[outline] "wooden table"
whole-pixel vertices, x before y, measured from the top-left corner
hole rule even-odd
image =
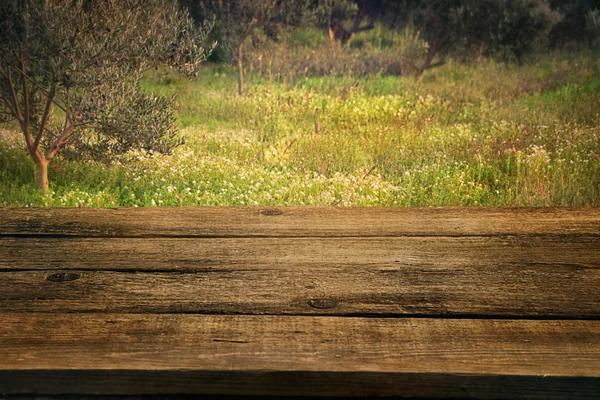
[[[46,395],[242,394],[316,396],[399,396],[483,398],[600,399],[600,209],[500,209],[195,208],[154,208],[150,209],[0,209],[0,392],[5,398]]]

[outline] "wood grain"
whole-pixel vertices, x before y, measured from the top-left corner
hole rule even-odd
[[[88,271],[72,270],[68,272],[44,271],[16,271],[0,273],[0,311],[43,312],[105,312],[251,314],[333,315],[435,316],[442,317],[581,318],[600,319],[600,269],[576,269],[569,265],[541,266],[524,268],[518,265],[482,269],[475,267],[452,268],[392,267],[352,267],[297,269],[280,267],[276,269],[236,269],[181,273],[153,272]]]
[[[509,236],[504,237],[426,237],[372,238],[124,238],[90,238],[52,237],[47,238],[11,237],[0,238],[0,270],[55,269],[195,272],[206,270],[233,270],[259,268],[275,269],[327,267],[331,268],[367,265],[375,267],[421,267],[425,269],[476,268],[498,268],[517,266],[527,269],[553,268],[577,270],[600,269],[600,236],[553,236],[531,237]]]
[[[455,398],[586,399],[600,397],[600,208],[536,209],[491,208],[471,209],[227,208],[108,209],[0,209],[0,397],[130,395],[212,395],[385,396]]]
[[[591,398],[598,393],[598,379],[600,375],[600,323],[593,321],[524,321],[299,317],[106,314],[32,314],[4,313],[0,341],[0,393],[32,393],[124,394],[167,393],[177,387],[177,393],[247,393],[250,387],[254,394],[337,395],[390,395],[423,396],[444,393],[444,397],[466,395],[482,398],[509,398],[518,392],[522,398],[560,398],[566,395],[562,384],[568,377],[578,384],[569,388],[572,398]]]
[[[600,208],[349,208],[291,207],[287,208],[241,207],[185,207],[179,208],[111,209],[0,209],[0,236],[39,235],[71,235],[93,237],[246,237],[281,236],[296,237],[356,236],[365,237],[416,236],[557,235],[573,234],[600,235]]]
[[[563,242],[554,237],[539,237],[534,239],[486,237],[454,238],[398,238],[362,239],[259,238],[247,239],[62,239],[3,238],[0,242],[0,309],[28,312],[61,312],[76,311],[95,312],[194,313],[328,315],[378,314],[402,316],[472,316],[556,318],[600,318],[600,238],[593,237]]]

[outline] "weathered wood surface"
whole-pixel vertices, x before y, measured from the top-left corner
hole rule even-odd
[[[530,239],[485,237],[465,238],[407,238],[371,239],[114,239],[44,239],[18,238],[0,239],[0,270],[4,270],[0,284],[0,310],[48,312],[91,311],[95,312],[212,313],[361,315],[368,314],[441,316],[450,317],[473,315],[494,317],[577,318],[600,318],[600,237],[561,241],[555,237]],[[57,274],[71,274],[66,282],[55,279]],[[314,302],[325,301],[329,306],[315,307]]]
[[[107,395],[194,394],[333,396],[408,396],[448,398],[600,398],[600,209],[358,209],[322,208],[179,208],[111,210],[61,209],[0,209],[0,396]]]
[[[526,391],[535,398],[559,398],[566,395],[592,396],[599,382],[585,377],[592,371],[600,371],[600,324],[587,321],[525,321],[355,318],[315,317],[106,314],[53,314],[51,319],[47,315],[5,313],[0,342],[13,344],[2,349],[3,356],[19,366],[17,371],[0,371],[0,377],[11,393],[66,391],[70,393],[96,392],[103,383],[105,393],[164,393],[176,382],[179,393],[203,392],[312,395],[392,395],[402,390],[405,395],[434,395],[441,389],[454,396],[505,397]],[[580,387],[573,393],[566,393],[562,383],[571,376]],[[490,390],[485,384],[485,377],[499,384]]]
[[[0,235],[71,235],[91,237],[245,237],[279,236],[340,237],[439,236],[540,235],[551,234],[557,235],[578,234],[600,235],[600,208],[421,208],[411,209],[373,208],[339,208],[293,207],[286,208],[234,207],[228,208],[214,207],[192,208],[101,209],[81,209],[75,212],[71,209],[0,209]]]

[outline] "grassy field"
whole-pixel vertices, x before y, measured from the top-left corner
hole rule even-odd
[[[178,95],[179,120],[185,143],[171,155],[131,153],[111,165],[55,159],[50,168],[51,191],[43,196],[33,188],[33,164],[22,148],[21,138],[6,125],[0,133],[0,206],[128,207],[202,205],[443,206],[600,206],[600,60],[596,54],[576,53],[537,57],[520,65],[506,65],[490,61],[470,66],[451,64],[426,72],[421,79],[374,74],[357,77],[340,75],[319,77],[301,76],[284,79],[251,73],[246,97],[236,96],[236,75],[231,68],[208,65],[192,83],[161,72],[148,77],[144,85],[152,92]]]

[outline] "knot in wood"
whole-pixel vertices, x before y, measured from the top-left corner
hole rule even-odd
[[[309,306],[318,309],[327,309],[334,308],[337,306],[337,302],[333,299],[329,298],[317,298],[315,299],[311,299],[307,302]]]
[[[282,215],[283,213],[283,211],[276,209],[272,208],[274,209],[266,209],[261,211],[261,215],[262,214],[266,216],[273,216]]]
[[[62,272],[60,273],[55,273],[48,276],[47,275],[47,280],[53,282],[61,282],[72,281],[76,280],[80,278],[80,275],[75,273],[66,273]]]

